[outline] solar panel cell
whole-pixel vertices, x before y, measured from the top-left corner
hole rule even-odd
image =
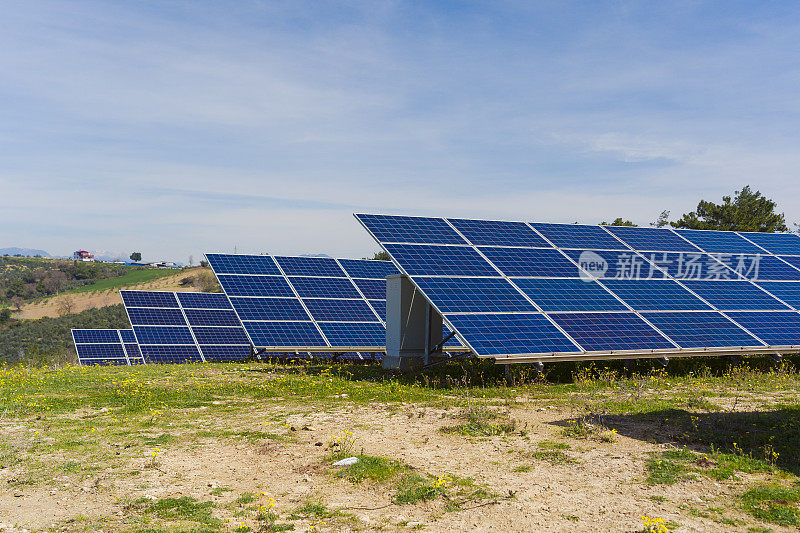
[[[597,282],[578,279],[514,279],[513,283],[519,287],[544,311],[604,311],[627,310],[628,308],[607,291]]]
[[[577,263],[587,274],[599,279],[660,279],[665,277],[663,271],[644,257],[630,251],[575,250],[568,250],[564,252]]]
[[[204,357],[207,361],[218,362],[231,362],[248,360],[251,356],[251,351],[249,344],[246,346],[230,346],[208,345],[200,345]]]
[[[278,276],[271,276],[251,275],[247,276],[217,275],[218,280],[229,297],[238,296],[284,297],[293,297],[294,294],[287,282],[285,278]]]
[[[361,278],[384,279],[390,275],[397,274],[398,270],[391,261],[380,261],[374,260],[370,261],[345,259],[339,259],[338,261],[347,273],[353,278]]]
[[[401,263],[409,275],[484,276],[498,276],[497,271],[471,247],[463,246],[410,245],[398,244],[389,244],[385,246],[388,252]]]
[[[800,236],[789,233],[766,233],[740,232],[740,235],[754,243],[769,252],[778,255],[800,255]]]
[[[760,281],[755,284],[767,291],[772,295],[796,309],[800,309],[800,282],[770,282]]]
[[[684,285],[717,308],[724,311],[734,310],[788,309],[788,308],[753,284],[746,281],[682,281]]]
[[[202,345],[209,344],[232,344],[245,345],[249,346],[249,341],[241,327],[213,327],[203,326],[191,328],[193,332],[198,344]]]
[[[168,345],[172,344],[183,345],[194,345],[195,342],[188,327],[168,326],[134,326],[134,330],[139,344],[143,347],[144,344],[159,345]]]
[[[143,325],[185,325],[185,321],[182,313],[180,309],[163,308],[128,308],[128,313],[132,326]]]
[[[442,218],[414,217],[359,214],[355,215],[375,236],[381,242],[416,243],[449,244],[467,244]]]
[[[386,331],[384,326],[379,323],[361,323],[335,322],[321,322],[319,325],[329,342],[333,346],[374,347],[380,347],[385,346],[385,339]]]
[[[146,307],[169,308],[178,308],[179,306],[176,298],[174,294],[170,292],[136,291],[128,291],[122,290],[120,293],[125,307]]]
[[[525,223],[521,222],[488,221],[482,220],[455,219],[448,220],[467,240],[476,245],[509,246],[552,248],[548,243]]]
[[[357,299],[361,297],[349,279],[341,278],[330,278],[290,277],[288,278],[301,298],[350,298]]]
[[[188,308],[207,309],[232,309],[232,308],[225,294],[219,293],[182,293],[180,292],[176,294],[181,305],[184,309]]]
[[[131,343],[135,345],[136,341],[135,336],[133,332],[133,330],[118,330],[124,343]]]
[[[291,276],[295,275],[300,276],[346,277],[345,272],[340,268],[335,259],[330,258],[312,257],[295,257],[275,256],[275,259],[279,264],[286,275]]]
[[[355,300],[331,299],[306,299],[304,302],[309,311],[316,321],[359,321],[374,322],[378,320],[369,305],[363,299]]]
[[[201,309],[185,309],[184,312],[188,321],[190,326],[233,326],[241,329],[239,320],[233,310]]]
[[[442,313],[463,312],[535,312],[536,308],[507,281],[501,278],[433,278],[417,277],[416,281],[419,288],[435,302]]]
[[[616,226],[607,226],[606,229],[622,240],[629,246],[634,249],[642,251],[700,252],[699,249],[669,229]]]
[[[353,280],[359,289],[367,299],[375,299],[386,300],[386,281],[382,279],[357,279]]]
[[[643,316],[683,348],[700,348],[707,347],[711,348],[757,346],[763,346],[763,344],[740,327],[717,312],[668,312],[664,313],[643,313]]]
[[[800,346],[800,314],[793,312],[732,312],[727,314],[739,324],[771,346]]]
[[[254,320],[263,320],[267,321],[278,320],[300,321],[309,320],[308,314],[296,298],[262,298],[240,297],[231,297],[231,300],[237,311],[239,316],[243,321]]]
[[[89,330],[85,329],[81,330],[72,330],[75,343],[115,343],[119,344],[120,342],[119,336],[116,329],[105,329]]]
[[[600,282],[607,287],[632,308],[637,311],[656,310],[711,310],[712,308],[676,282],[671,280],[604,280]]]
[[[579,277],[579,268],[559,251],[554,249],[533,249],[485,247],[480,249],[491,262],[507,276],[552,277]]]
[[[328,346],[312,322],[245,322],[244,326],[255,346],[272,347],[313,346]]]
[[[733,232],[723,231],[695,230],[684,229],[674,230],[674,231],[688,240],[704,251],[714,253],[745,253],[754,254],[764,252],[760,248]]]
[[[78,357],[82,360],[85,359],[111,359],[118,358],[126,361],[126,356],[122,346],[118,339],[117,344],[76,344],[76,349]]]
[[[536,353],[543,354],[558,352],[581,352],[566,336],[555,327],[541,314],[482,314],[480,315],[447,315],[447,319],[468,341],[471,347],[478,355],[486,357],[504,355]]]
[[[674,348],[673,344],[639,317],[632,313],[581,313],[565,314],[550,314],[551,318],[588,351],[646,350]]]
[[[216,274],[248,274],[277,275],[281,274],[274,262],[271,256],[248,255],[226,254],[205,254],[209,263]]]
[[[531,223],[531,225],[557,247],[564,248],[619,250],[627,250],[628,248],[613,236],[606,232],[600,226],[592,226],[572,224]]]

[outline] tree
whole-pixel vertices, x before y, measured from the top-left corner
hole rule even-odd
[[[620,217],[618,217],[610,223],[605,221],[601,222],[601,225],[620,226],[636,227],[638,226],[629,220],[624,220]]]
[[[721,205],[701,199],[695,211],[685,214],[678,221],[669,223],[676,228],[764,232],[779,232],[788,231],[784,214],[775,212],[777,203],[765,197],[758,191],[753,192],[748,185],[735,192],[734,196],[723,196]]]
[[[24,304],[24,300],[19,296],[15,296],[11,298],[10,299],[11,303],[17,312],[20,312]]]
[[[209,264],[207,261],[203,260],[201,260],[199,264],[200,264],[200,267],[205,268],[209,268]]]
[[[377,260],[390,261],[391,259],[388,253],[384,251],[382,251],[374,253],[373,257],[369,258],[365,258],[363,259],[372,260]]]
[[[655,221],[649,224],[653,227],[660,228],[665,226],[669,224],[668,220],[670,215],[670,210],[663,210]]]
[[[61,298],[57,306],[57,311],[60,316],[63,316],[72,313],[75,307],[76,303],[74,299],[70,295],[66,295]]]
[[[142,256],[141,252],[133,252],[132,254],[131,252],[130,259],[133,261],[137,262],[141,261],[142,257]]]
[[[10,321],[11,319],[11,310],[8,308],[3,308],[0,312],[0,325],[4,324]]]

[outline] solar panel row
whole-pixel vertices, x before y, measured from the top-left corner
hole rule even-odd
[[[98,329],[73,329],[71,331],[80,365],[131,365],[144,363],[140,350],[132,330]]]
[[[525,354],[582,354],[613,351],[675,351],[685,350],[800,345],[800,297],[800,237],[790,234],[769,234],[511,222],[358,214],[357,218],[479,356],[495,356]],[[781,328],[770,328],[769,323],[781,324]]]
[[[225,294],[203,293],[182,293],[147,291],[120,291],[130,321],[144,360],[148,363],[178,363],[208,361],[238,361],[246,359],[251,355],[250,343]]]
[[[383,351],[385,343],[386,276],[397,273],[392,262],[312,257],[264,256],[208,253],[206,257],[242,324],[249,339],[255,347],[275,351],[291,351],[299,347],[355,352]]]

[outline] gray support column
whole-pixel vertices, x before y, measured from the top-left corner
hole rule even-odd
[[[442,341],[442,318],[408,279],[405,275],[392,275],[387,278],[386,354],[383,360],[383,368],[406,370],[423,364],[428,358],[428,350]]]

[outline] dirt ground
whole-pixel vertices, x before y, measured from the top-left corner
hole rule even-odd
[[[42,301],[24,305],[19,313],[15,313],[15,318],[24,319],[36,319],[48,317],[54,318],[60,316],[59,311],[61,301],[66,298],[72,299],[74,303],[71,313],[77,313],[89,309],[121,304],[122,302],[118,289],[110,289],[112,290],[77,293],[70,293],[49,298]],[[181,286],[180,280],[193,272],[190,271],[182,271],[174,275],[124,287],[125,290],[146,290],[188,292],[197,292],[197,288],[191,286]]]
[[[642,531],[642,515],[680,524],[676,531],[765,531],[758,522],[737,507],[734,500],[742,485],[735,480],[717,481],[704,477],[669,485],[649,485],[644,482],[647,453],[663,451],[668,447],[619,434],[610,442],[564,437],[562,426],[574,413],[538,402],[524,402],[512,408],[509,414],[516,422],[515,434],[478,438],[440,432],[441,427],[455,424],[452,409],[379,403],[314,411],[278,401],[251,405],[219,418],[203,407],[187,412],[194,427],[233,431],[252,430],[277,432],[282,438],[254,440],[193,436],[185,426],[167,430],[177,440],[160,451],[157,467],[147,467],[148,458],[144,453],[127,457],[124,443],[105,438],[100,430],[92,436],[102,448],[123,450],[118,461],[77,482],[74,475],[58,475],[51,486],[18,486],[8,489],[17,472],[0,464],[0,530],[124,530],[130,526],[130,502],[142,498],[150,500],[186,496],[215,503],[217,509],[236,509],[235,499],[245,492],[270,495],[276,500],[275,510],[283,517],[310,499],[320,499],[327,508],[353,514],[348,518],[300,518],[292,522],[296,531],[546,531]],[[367,481],[355,484],[335,476],[326,443],[346,429],[355,435],[355,452],[395,459],[436,477],[445,473],[471,478],[492,490],[496,497],[465,504],[460,510],[446,512],[439,501],[410,505],[392,504],[392,494],[385,486]],[[546,439],[569,445],[565,453],[575,462],[556,464],[530,457]],[[27,439],[33,427],[18,422],[0,421],[1,430],[12,438]],[[695,515],[687,509],[722,508],[729,525]],[[252,518],[227,514],[228,530],[243,526],[257,528]],[[646,426],[630,433],[648,435]],[[769,524],[773,531],[792,530]],[[153,429],[154,439],[163,429]]]

